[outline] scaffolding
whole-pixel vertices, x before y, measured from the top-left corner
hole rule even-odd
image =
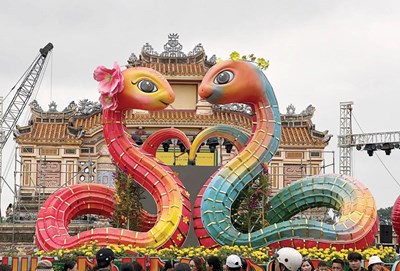
[[[15,238],[15,229],[16,224],[23,224],[28,225],[36,223],[37,215],[44,201],[53,193],[72,184],[99,182],[96,180],[97,166],[97,159],[89,151],[87,155],[78,157],[75,163],[64,163],[48,156],[42,154],[42,147],[35,148],[40,155],[34,158],[35,162],[27,164],[22,159],[20,155],[21,151],[20,147],[16,147],[14,159],[15,160],[14,171],[14,195],[12,200],[14,208],[12,214],[6,218],[6,222],[12,223],[13,227],[12,238],[12,246],[16,245]],[[94,227],[88,215],[85,220],[83,216],[76,219],[71,223],[86,225],[87,229]],[[109,162],[109,167],[112,168],[113,164]]]

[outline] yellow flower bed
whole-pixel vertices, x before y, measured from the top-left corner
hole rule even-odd
[[[107,245],[108,248],[112,249],[118,258],[130,256],[130,252],[136,252],[140,256],[147,255],[151,257],[159,257],[162,259],[170,259],[189,258],[195,256],[207,258],[205,257],[212,255],[219,257],[223,262],[229,254],[237,254],[243,257],[249,258],[256,263],[261,264],[266,264],[274,253],[267,247],[256,249],[246,246],[223,246],[219,248],[212,249],[206,248],[202,246],[196,247],[179,248],[173,247],[160,249],[144,248],[138,248],[131,245]],[[363,250],[342,249],[338,251],[334,248],[327,249],[309,248],[297,248],[302,255],[309,258],[323,260],[329,262],[336,258],[345,259],[346,261],[348,252],[355,251],[361,253],[364,259],[368,260],[370,256],[377,255],[386,263],[393,263],[397,258],[396,251],[391,247],[381,247],[373,247]],[[99,248],[96,242],[87,244],[75,249],[60,249],[49,252],[40,251],[35,254],[36,256],[63,257],[70,257],[74,258],[78,256],[82,256],[93,257]]]

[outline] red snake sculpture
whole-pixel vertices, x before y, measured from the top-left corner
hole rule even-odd
[[[158,207],[158,217],[153,227],[146,232],[136,232],[123,229],[111,228],[99,228],[86,231],[74,236],[68,235],[68,225],[70,221],[79,215],[87,213],[101,214],[110,217],[114,206],[113,189],[97,184],[80,184],[62,189],[50,196],[43,205],[39,213],[36,228],[36,243],[39,248],[47,251],[60,248],[71,248],[78,247],[86,242],[97,240],[100,246],[111,244],[132,244],[133,246],[154,248],[174,246],[180,247],[185,240],[189,229],[190,209],[189,194],[169,167],[156,159],[151,155],[139,149],[127,131],[124,112],[130,109],[155,110],[162,110],[174,101],[175,96],[170,86],[164,77],[156,71],[146,68],[128,68],[121,73],[118,66],[114,65],[113,69],[98,67],[94,74],[96,80],[100,82],[99,87],[101,94],[100,100],[103,106],[103,120],[104,136],[111,155],[117,165],[132,177],[152,195]]]

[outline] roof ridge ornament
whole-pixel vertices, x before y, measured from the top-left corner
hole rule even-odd
[[[193,72],[199,75],[204,75],[205,71],[217,63],[217,57],[213,54],[209,60],[203,47],[202,43],[198,43],[193,49],[193,50],[187,53],[182,52],[183,47],[179,41],[179,35],[176,33],[170,33],[168,36],[168,41],[164,46],[164,51],[160,54],[156,52],[150,44],[146,42],[138,56],[133,53],[132,52],[127,61],[127,67],[131,67],[146,66],[154,68],[163,74],[166,74],[174,76],[178,74],[177,66],[187,65],[191,66],[200,65],[195,68],[189,68],[189,73],[187,68],[179,68],[181,75],[192,75]],[[164,66],[170,64],[174,64],[167,67]],[[161,64],[159,65],[152,65],[154,64]]]
[[[200,43],[196,45],[193,50],[188,53],[188,57],[189,56],[195,55],[199,53],[204,52],[204,48],[202,44]]]
[[[44,112],[40,105],[39,104],[36,99],[34,100],[30,103],[30,107],[33,109],[34,109],[39,112]]]
[[[312,117],[315,111],[315,107],[310,104],[307,108],[300,113],[300,115],[305,116],[310,116]]]
[[[287,113],[285,114],[290,115],[295,115],[295,108],[293,104],[289,104],[291,105],[287,106],[286,111],[287,109]]]
[[[161,53],[161,56],[164,57],[186,57],[186,54],[185,54],[181,51],[183,47],[179,42],[178,39],[179,39],[179,35],[176,33],[172,33],[168,35],[168,41],[164,46],[165,51]]]
[[[88,116],[92,114],[97,113],[102,111],[102,107],[100,103],[98,102],[91,101],[87,99],[83,99],[78,102],[78,107],[76,113],[77,116]]]
[[[132,52],[128,60],[128,63],[132,63],[136,61],[138,61],[138,60],[137,56],[133,53]]]
[[[47,113],[58,113],[57,107],[57,103],[55,101],[51,101],[49,105],[48,104],[49,109],[48,109]]]
[[[159,55],[158,52],[153,49],[152,45],[150,45],[147,41],[144,46],[143,44],[142,50],[143,52],[147,52],[148,54],[157,56]],[[131,56],[132,58],[132,55]]]
[[[251,116],[254,114],[250,106],[246,104],[240,103],[229,103],[231,104],[218,105],[214,104],[212,105],[212,109],[215,111],[221,111],[230,112],[230,111],[243,113]]]
[[[215,65],[217,61],[217,58],[215,54],[213,55],[212,55],[210,59],[208,61],[211,65]]]
[[[293,104],[291,104],[286,108],[287,112],[286,115],[289,116],[297,117],[310,118],[312,117],[315,111],[315,107],[310,104],[306,109],[302,111],[298,114],[296,114],[295,110],[296,110]]]
[[[73,100],[71,103],[70,101],[70,103],[67,107],[66,106],[62,112],[67,112],[75,110],[77,106]]]

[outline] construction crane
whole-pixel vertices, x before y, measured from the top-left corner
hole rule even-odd
[[[49,52],[53,49],[53,43],[48,43],[45,47],[41,48],[38,55],[25,73],[22,81],[9,105],[3,115],[3,97],[0,97],[0,211],[1,208],[2,182],[6,182],[2,175],[2,151],[17,123],[32,94],[39,79],[42,71],[45,66]]]
[[[396,148],[400,148],[400,131],[356,134],[352,134],[352,108],[353,102],[340,102],[340,134],[338,137],[338,145],[340,153],[339,162],[339,173],[351,176],[352,172],[351,159],[352,161],[352,148],[355,148],[360,151],[362,150],[367,151],[368,155],[373,156],[374,151],[380,150],[384,151],[386,155],[390,155],[392,150]]]

